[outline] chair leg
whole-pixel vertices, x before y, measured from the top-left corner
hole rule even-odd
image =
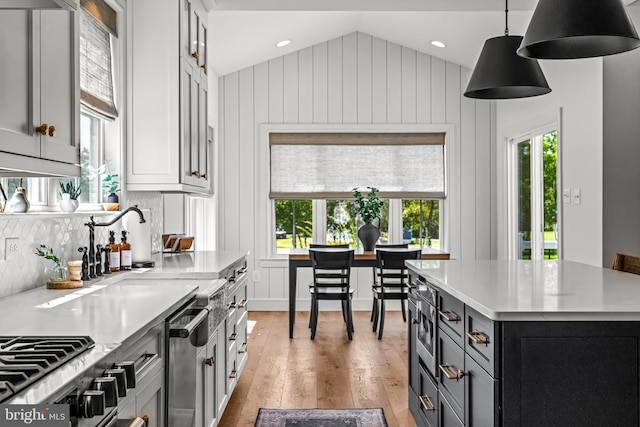
[[[406,317],[406,313],[405,300],[400,300],[402,313],[403,320],[406,324],[407,319]]]
[[[374,298],[373,323],[372,321],[372,331],[375,332],[377,331],[377,327],[379,316],[379,309],[380,301],[378,298]]]
[[[385,315],[385,300],[381,300],[380,315],[378,337],[379,341],[382,338],[384,325]]]
[[[373,300],[373,304],[371,313],[370,322],[373,322],[374,320],[374,319],[376,308],[377,307],[375,294],[374,293]]]
[[[344,301],[343,299],[341,303],[342,307],[343,321],[346,322],[347,322],[347,307],[345,299]]]
[[[314,340],[315,338],[316,331],[317,327],[318,315],[318,302],[317,298],[314,297],[312,301],[312,310],[313,314],[312,315],[311,336],[311,340]]]
[[[347,331],[348,339],[352,341],[353,331],[354,333],[352,314],[351,299],[348,299],[344,302],[346,302],[347,312]]]

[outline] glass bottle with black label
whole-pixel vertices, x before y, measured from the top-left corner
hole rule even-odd
[[[120,245],[115,242],[115,231],[111,230],[109,232],[109,243],[105,246],[111,249],[109,257],[110,269],[111,272],[116,272],[120,270],[121,263],[120,262]]]
[[[129,270],[132,268],[131,247],[130,243],[127,242],[127,231],[123,230],[122,235],[120,246],[120,270]]]

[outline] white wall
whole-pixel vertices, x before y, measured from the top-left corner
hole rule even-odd
[[[452,124],[455,130],[448,149],[452,157],[449,170],[450,185],[447,203],[450,210],[449,249],[455,257],[486,259],[496,256],[495,187],[495,135],[493,102],[470,100],[461,96],[470,75],[470,69],[361,33],[353,33],[220,77],[218,201],[218,248],[250,251],[250,268],[259,270],[261,280],[249,288],[253,309],[287,309],[287,258],[265,259],[259,247],[260,236],[272,231],[262,226],[260,220],[264,215],[264,199],[259,193],[259,168],[264,159],[260,159],[260,124]],[[357,283],[355,308],[370,309],[370,269],[358,269],[354,275]],[[309,281],[308,271],[299,274],[299,286]],[[309,296],[304,285],[297,292],[305,299]],[[308,302],[299,307],[308,308]]]
[[[506,175],[505,170],[506,138],[515,136],[530,123],[535,123],[550,117],[557,117],[561,109],[562,120],[559,141],[561,153],[561,164],[563,188],[581,188],[582,204],[562,204],[561,235],[564,259],[581,262],[597,266],[602,266],[603,171],[602,167],[603,139],[603,85],[602,58],[580,60],[541,61],[541,65],[552,90],[550,94],[538,97],[497,102],[497,163],[500,175],[498,182],[498,224],[506,225],[498,229],[498,258],[503,259],[507,258],[506,211]]]

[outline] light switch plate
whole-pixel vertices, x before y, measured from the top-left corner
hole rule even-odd
[[[563,189],[563,195],[562,193],[563,199],[563,203],[568,204],[572,203],[571,202],[571,189],[567,188],[565,189]]]
[[[571,189],[571,195],[572,203],[575,204],[580,204],[581,202],[581,190],[578,188],[573,188],[575,189]]]

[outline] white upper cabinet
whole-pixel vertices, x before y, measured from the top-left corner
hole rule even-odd
[[[53,9],[74,10],[78,10],[78,0],[3,0],[0,3],[0,9]]]
[[[46,175],[79,176],[79,75],[78,48],[79,38],[77,13],[61,10],[0,10],[0,39],[9,42],[0,44],[0,54],[3,59],[3,77],[0,81],[0,91],[3,95],[0,101],[0,169],[11,169]]]
[[[211,195],[211,151],[207,130],[207,98],[208,94],[206,41],[207,33],[208,12],[201,0],[136,0],[127,3],[128,52],[129,112],[127,139],[127,189],[133,191],[191,192]]]

